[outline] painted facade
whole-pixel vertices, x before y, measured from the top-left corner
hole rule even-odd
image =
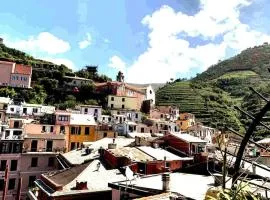
[[[12,62],[0,61],[0,85],[5,86],[17,87],[30,88],[31,86],[32,67],[30,66],[18,64]]]

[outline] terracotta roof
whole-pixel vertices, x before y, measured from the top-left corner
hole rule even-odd
[[[20,74],[31,75],[32,73],[32,67],[30,66],[18,64],[16,64],[15,67],[14,73]]]
[[[131,90],[133,90],[144,94],[146,92],[144,92],[139,88],[129,85],[129,84],[116,81],[112,81],[110,82],[98,83],[94,83],[96,87],[102,87],[108,85],[115,85],[120,86],[118,85],[124,84],[125,87]]]

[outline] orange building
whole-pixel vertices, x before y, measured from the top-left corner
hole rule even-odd
[[[70,117],[70,122],[68,134],[66,138],[67,142],[66,141],[68,151],[78,148],[82,148],[83,142],[88,142],[95,141],[96,139],[96,129],[97,125],[95,121],[93,116],[89,115],[79,114],[71,114]]]
[[[179,127],[181,131],[187,131],[188,128],[194,125],[195,125],[195,116],[193,114],[189,113],[180,113],[179,118],[176,122],[176,123]]]

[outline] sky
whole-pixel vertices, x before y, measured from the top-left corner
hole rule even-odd
[[[99,74],[105,74],[114,80],[118,70],[124,72],[126,82],[136,83],[161,83],[178,78],[190,78],[195,76],[219,61],[233,56],[247,48],[262,44],[270,41],[270,29],[269,25],[270,19],[270,0],[138,0],[134,1],[122,0],[109,1],[105,0],[74,0],[70,1],[64,0],[51,1],[45,0],[9,0],[1,2],[0,11],[0,37],[4,38],[4,43],[8,46],[24,51],[37,58],[47,60],[59,64],[64,64],[75,71],[80,69],[87,65],[98,65]]]

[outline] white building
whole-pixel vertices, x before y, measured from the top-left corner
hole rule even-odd
[[[188,131],[189,134],[199,138],[208,142],[208,144],[212,144],[212,138],[214,135],[214,134],[218,132],[218,130],[210,127],[205,126],[198,124],[195,125],[190,127],[189,127],[187,131]]]
[[[81,114],[92,115],[95,119],[96,120],[100,121],[101,120],[102,112],[102,108],[101,106],[93,105],[81,105],[79,106],[80,108],[80,112]]]
[[[23,116],[42,116],[45,114],[51,114],[55,112],[55,107],[53,106],[46,106],[39,104],[34,104],[23,103],[19,104],[10,104],[7,106],[7,110],[6,112],[7,114]]]
[[[126,116],[127,120],[138,123],[141,122],[142,113],[140,111],[132,110],[125,109],[121,109],[119,110],[111,110],[111,114],[114,115],[122,115]]]
[[[145,92],[146,98],[145,100],[151,100],[151,104],[154,105],[155,105],[155,92],[151,85],[147,86],[143,88],[140,89]]]
[[[94,82],[90,79],[80,77],[64,76],[65,81],[66,79],[65,84],[71,87],[80,87],[85,84],[89,84]]]

